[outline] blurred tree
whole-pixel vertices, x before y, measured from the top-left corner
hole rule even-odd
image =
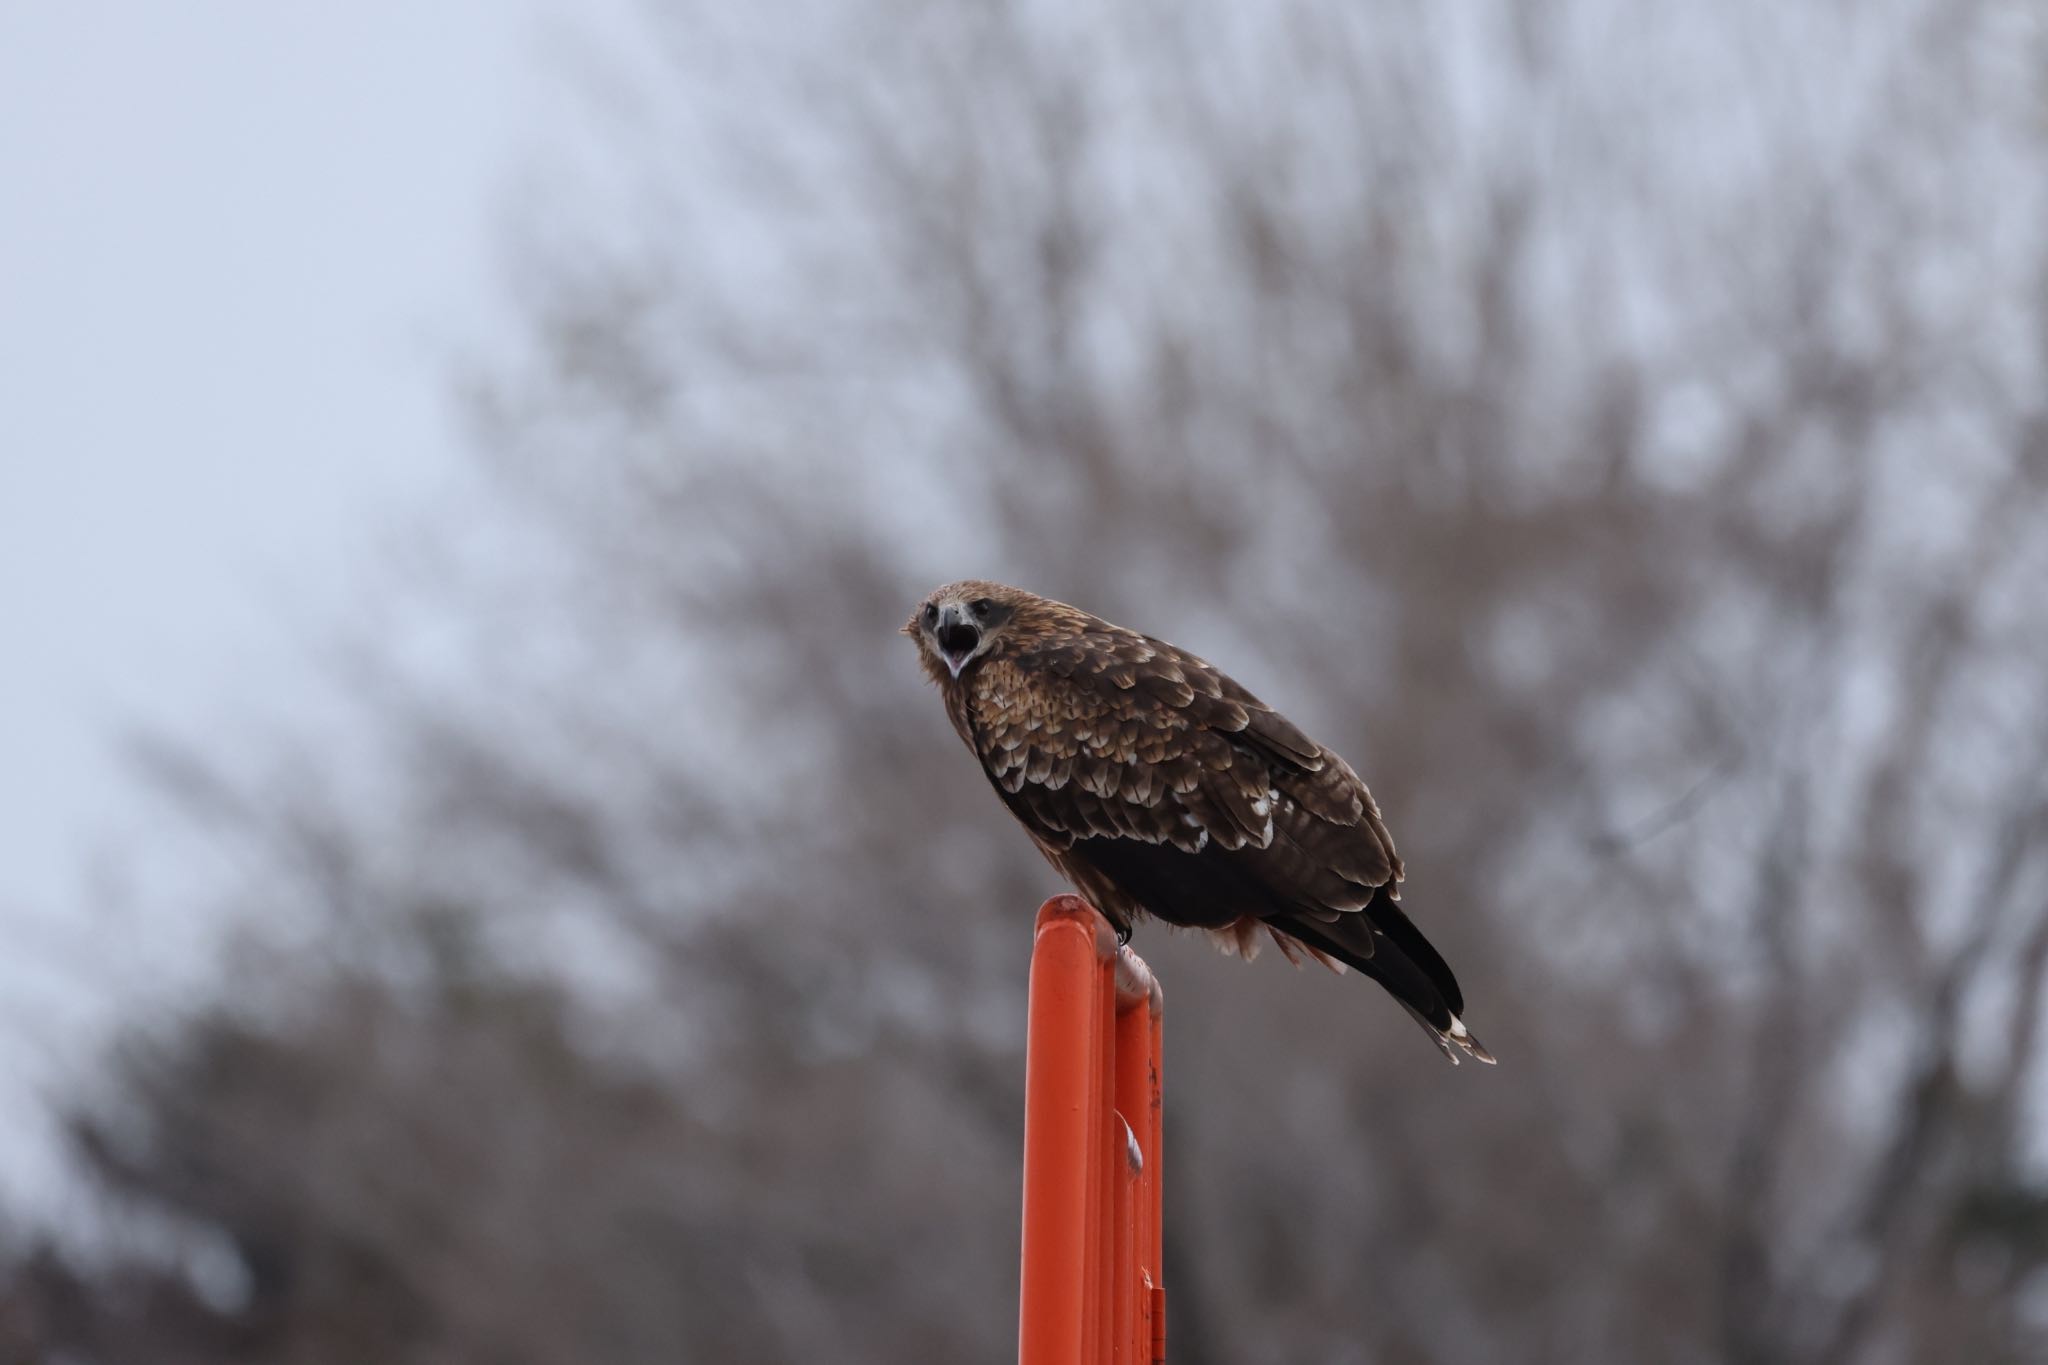
[[[2019,1361],[2048,1353],[2048,1220],[2037,1125],[2048,920],[2048,701],[2039,584],[2048,581],[2048,180],[2014,12],[1996,4],[1658,9],[1582,0],[1507,8],[871,3],[760,15],[677,1],[649,12],[649,73],[600,80],[630,163],[529,226],[518,255],[531,334],[471,385],[486,468],[525,529],[463,561],[487,586],[450,588],[479,666],[448,683],[377,647],[361,683],[394,762],[378,801],[224,778],[165,750],[157,774],[261,853],[251,895],[271,923],[225,1004],[128,1053],[79,1127],[81,1153],[127,1201],[226,1249],[210,1280],[184,1259],[80,1275],[25,1261],[0,1327],[99,1360],[917,1360],[1001,1357],[1012,1332],[1021,989],[1031,907],[1053,886],[954,746],[892,628],[932,583],[971,572],[1015,580],[1201,650],[1352,758],[1375,786],[1411,866],[1408,901],[1457,964],[1498,1071],[1453,1073],[1372,993],[1141,932],[1169,994],[1169,1263],[1178,1361]]]

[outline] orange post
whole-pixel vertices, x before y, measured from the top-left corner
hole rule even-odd
[[[1141,960],[1126,947],[1118,957],[1116,976],[1115,1104],[1124,1124],[1132,1179],[1131,1246],[1121,1274],[1130,1294],[1129,1316],[1122,1320],[1120,1340],[1130,1344],[1116,1359],[1131,1362],[1164,1362],[1164,1325],[1162,1277],[1161,1092],[1162,991]]]
[[[1047,901],[1038,914],[1029,989],[1019,1365],[1164,1365],[1164,1297],[1161,1282],[1160,1088],[1161,992],[1140,958],[1116,944],[1108,922],[1083,900],[1070,894]]]

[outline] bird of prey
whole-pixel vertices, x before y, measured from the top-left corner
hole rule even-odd
[[[1311,956],[1340,971],[1349,966],[1376,981],[1416,1018],[1449,1057],[1495,1061],[1462,1021],[1462,995],[1450,968],[1397,904],[1403,868],[1379,809],[1354,769],[1209,663],[1175,646],[1015,587],[969,579],[941,587],[923,601],[905,626],[956,730],[978,759],[997,794],[1053,865],[1114,924],[1121,940],[1141,916],[1208,931],[1227,950],[1249,959],[1267,935],[1291,961]]]

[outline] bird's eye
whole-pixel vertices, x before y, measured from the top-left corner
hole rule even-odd
[[[928,628],[934,625],[939,617],[938,609],[935,604],[927,603],[922,609],[922,618],[924,625]]]
[[[991,599],[985,598],[978,598],[969,604],[970,613],[979,618],[987,616],[992,610],[994,605]]]

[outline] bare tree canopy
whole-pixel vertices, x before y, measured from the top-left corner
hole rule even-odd
[[[217,1007],[133,1041],[77,1109],[78,1150],[121,1205],[179,1231],[178,1252],[83,1264],[27,1253],[0,1288],[0,1358],[126,1361],[898,1361],[1002,1358],[1013,1339],[1022,994],[1031,910],[1056,882],[958,753],[894,629],[933,583],[985,574],[1198,649],[1365,770],[1394,822],[1422,923],[1484,1015],[1498,1069],[1445,1069],[1389,1001],[1141,928],[1168,995],[1167,1258],[1177,1362],[2018,1362],[2048,1355],[2048,1211],[2040,1050],[2048,939],[2048,149],[2040,20],[2002,3],[1632,5],[864,3],[774,10],[673,1],[649,7],[643,50],[592,71],[596,134],[616,156],[523,221],[512,255],[527,331],[466,380],[498,545],[445,529],[426,585],[467,666],[435,671],[373,640],[352,679],[379,736],[377,795],[225,775],[170,745],[152,765],[252,854],[248,936]]]

